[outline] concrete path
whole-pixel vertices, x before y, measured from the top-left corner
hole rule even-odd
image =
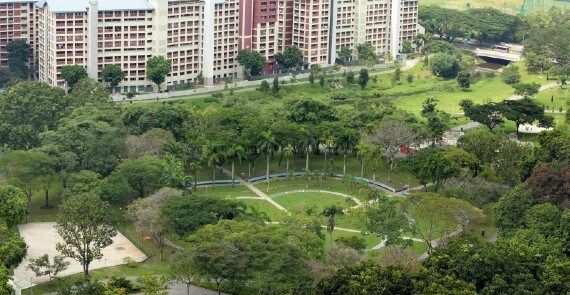
[[[235,179],[237,179],[241,180],[243,184],[262,199],[263,199],[269,202],[277,208],[282,211],[288,214],[290,214],[290,212],[285,208],[264,193],[246,180],[244,179],[240,176],[234,175]],[[231,171],[223,168],[223,172],[227,175],[231,177]]]

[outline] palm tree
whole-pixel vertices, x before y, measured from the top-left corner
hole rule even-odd
[[[187,191],[187,184],[190,182],[191,178],[188,174],[187,176],[184,169],[184,164],[173,155],[168,153],[165,157],[165,163],[166,163],[164,171],[164,178],[167,185],[173,188],[181,189],[182,190]]]
[[[259,206],[248,206],[247,208],[250,210],[246,211],[247,216],[248,216],[255,221],[258,221],[262,223],[269,222],[271,222],[271,220],[267,214],[266,212],[260,210]]]
[[[289,159],[294,153],[293,145],[289,144],[287,146],[282,149],[282,155],[286,157],[286,174],[287,180],[289,177]]]
[[[326,170],[327,154],[328,150],[333,147],[333,138],[329,136],[326,136],[322,138],[322,142],[324,150],[323,172],[323,173],[326,177]]]
[[[262,131],[261,134],[261,139],[258,145],[259,150],[265,153],[266,155],[266,174],[267,188],[267,192],[269,189],[269,171],[270,163],[269,161],[270,157],[278,146],[277,141],[275,137],[271,131]]]
[[[343,214],[343,210],[342,208],[335,205],[331,205],[333,206],[328,206],[324,208],[323,212],[320,214],[328,218],[327,229],[327,230],[330,234],[330,241],[332,247],[333,239],[333,233],[335,226],[335,216],[337,215],[341,215]]]
[[[216,142],[209,142],[203,147],[202,154],[202,159],[206,164],[212,168],[212,186],[215,187],[215,172],[216,166],[221,166],[225,160],[227,153],[222,145]]]
[[[235,166],[235,162],[236,158],[241,159],[244,155],[245,151],[243,147],[240,145],[233,145],[228,149],[227,154],[228,158],[230,158],[232,162],[231,167],[231,172],[232,188],[236,187],[235,186],[234,182],[235,176],[234,177]]]
[[[350,130],[345,130],[341,132],[341,133],[336,139],[336,145],[339,150],[343,153],[344,160],[343,165],[343,174],[346,174],[346,162],[348,154],[351,151],[357,146],[359,140],[358,137],[355,132],[354,132]]]
[[[376,171],[378,167],[381,163],[381,151],[382,151],[380,147],[375,145],[361,143],[358,147],[363,168],[365,164],[369,164],[373,169],[373,173],[372,180],[375,181],[376,179]],[[361,177],[363,177],[363,171],[361,171]]]
[[[187,171],[192,171],[194,181],[193,184],[193,188],[195,192],[197,188],[197,178],[198,170],[202,168],[202,163],[199,161],[187,161],[185,164]]]
[[[170,154],[176,157],[176,158],[183,159],[185,154],[184,153],[184,146],[180,143],[176,141],[170,141],[166,143],[165,142],[163,149],[164,153]]]
[[[306,166],[305,171],[308,172],[309,170],[309,154],[312,146],[314,146],[315,142],[315,137],[314,139],[313,135],[308,129],[302,128],[301,131],[301,138],[299,142],[299,148],[300,150],[304,150],[306,153]]]

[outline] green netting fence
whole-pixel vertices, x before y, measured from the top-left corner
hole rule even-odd
[[[540,13],[548,11],[552,6],[557,7],[563,11],[570,11],[570,0],[466,0],[420,0],[420,5],[437,5],[448,8],[463,10],[471,8],[492,7],[497,9],[505,13],[514,14],[520,14],[525,15],[536,12]]]

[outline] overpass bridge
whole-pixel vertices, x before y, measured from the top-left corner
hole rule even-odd
[[[480,57],[484,57],[498,59],[514,62],[521,61],[522,57],[521,53],[515,52],[507,52],[495,50],[488,49],[484,49],[476,48],[474,51],[475,55],[479,56]]]

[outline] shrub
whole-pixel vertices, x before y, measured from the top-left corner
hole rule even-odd
[[[470,73],[463,71],[461,72],[459,72],[457,76],[457,81],[459,86],[464,89],[469,88],[471,83],[470,78],[471,77]]]
[[[504,83],[511,85],[511,84],[515,84],[520,82],[520,77],[519,69],[518,67],[514,65],[510,65],[510,66],[504,68],[501,76]]]
[[[349,98],[350,96],[350,94],[346,92],[335,92],[330,95],[330,97],[331,99],[336,100],[345,100]]]
[[[349,83],[354,84],[355,82],[355,76],[354,72],[350,71],[347,74],[346,79],[347,83]]]
[[[361,236],[350,236],[348,237],[339,237],[335,239],[335,242],[346,246],[354,249],[360,252],[362,252],[366,247],[366,240]]]
[[[455,77],[460,69],[459,64],[459,59],[454,55],[446,54],[442,53],[438,53],[433,56],[430,60],[429,67],[433,74],[440,77],[448,78]]]
[[[129,280],[124,277],[118,277],[112,276],[109,280],[107,284],[111,289],[120,289],[127,293],[132,293],[140,290],[133,282]]]
[[[219,98],[214,97],[212,96],[213,97],[208,97],[204,98],[204,102],[207,103],[218,103],[220,102]]]
[[[131,268],[137,268],[138,266],[138,264],[132,257],[128,256],[123,258],[123,262],[126,263],[127,266]]]

